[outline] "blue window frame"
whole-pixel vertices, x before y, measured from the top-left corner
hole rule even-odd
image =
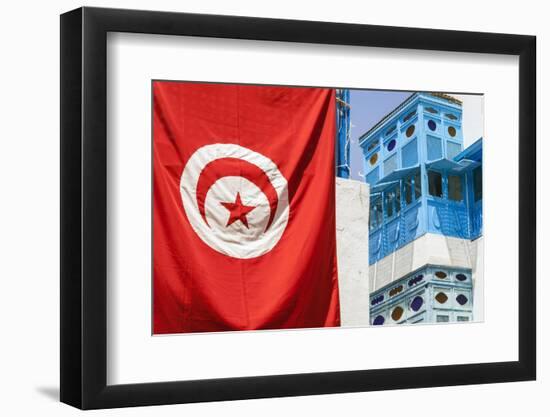
[[[400,212],[401,208],[401,191],[400,184],[397,184],[395,188],[395,208],[396,214],[397,216]]]
[[[400,185],[398,184],[384,192],[384,204],[386,219],[391,219],[399,214],[401,209],[401,198]]]
[[[474,201],[476,202],[482,199],[482,170],[481,166],[477,167],[473,170],[473,179],[474,197]]]
[[[413,177],[411,176],[412,177],[405,178],[403,182],[403,188],[404,204],[407,205],[411,204],[413,201]]]
[[[377,197],[371,200],[370,208],[369,229],[374,230],[381,226],[383,222],[382,197]]]
[[[443,198],[443,181],[442,174],[436,171],[430,170],[428,173],[428,191],[431,197]]]
[[[447,183],[448,189],[448,199],[452,201],[459,202],[464,201],[463,177],[460,175],[455,175],[449,174]]]
[[[422,191],[421,188],[421,179],[420,170],[418,170],[415,175],[414,178],[414,190],[415,200],[418,200],[421,196]]]
[[[414,174],[405,178],[402,183],[403,204],[408,205],[419,199],[421,196],[421,178],[419,170]]]

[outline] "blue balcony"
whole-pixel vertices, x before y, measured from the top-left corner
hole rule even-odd
[[[474,239],[482,235],[482,138],[464,150],[462,132],[462,112],[460,102],[448,96],[438,94],[416,93],[361,137],[360,144],[363,150],[366,178],[371,187],[370,230],[369,235],[369,264],[374,263],[426,233],[434,233],[466,239]]]

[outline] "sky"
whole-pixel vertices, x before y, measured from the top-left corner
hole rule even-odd
[[[361,149],[358,144],[358,138],[410,96],[412,92],[373,90],[350,90],[351,120],[351,142],[350,155],[351,179],[363,180],[363,158]],[[450,95],[463,102],[463,125],[464,147],[467,147],[478,139],[483,136],[483,95],[460,95],[451,93]]]

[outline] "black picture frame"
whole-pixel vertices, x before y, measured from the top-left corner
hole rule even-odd
[[[94,8],[84,7],[61,15],[61,214],[61,401],[82,409],[88,409],[336,393],[533,380],[536,376],[536,41],[534,36],[439,30],[227,16]],[[108,32],[120,32],[276,41],[500,54],[519,56],[519,280],[519,361],[491,363],[263,376],[107,386],[106,300],[107,189],[106,41]]]

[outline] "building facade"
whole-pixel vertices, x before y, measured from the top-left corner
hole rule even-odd
[[[482,256],[482,138],[464,149],[461,102],[448,95],[431,93],[415,93],[359,138],[363,153],[365,178],[370,187],[369,252],[370,321],[375,325],[427,322],[452,322],[478,320],[474,313],[474,304],[476,280],[480,283]]]

